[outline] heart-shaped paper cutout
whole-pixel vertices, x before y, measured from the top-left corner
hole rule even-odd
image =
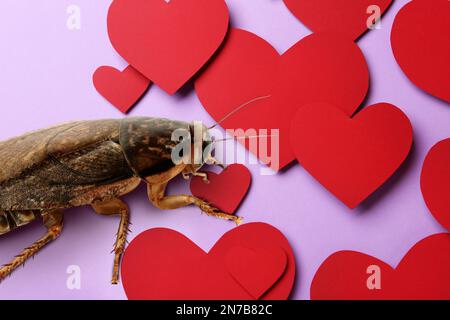
[[[93,73],[93,82],[96,89],[102,96],[123,113],[127,113],[143,95],[148,88],[151,82],[145,77],[131,66],[126,67],[122,72],[110,66],[101,66]]]
[[[279,161],[266,161],[266,154],[259,149],[249,149],[264,163],[270,162],[271,168],[278,170],[286,166],[295,159],[289,144],[289,133],[291,120],[297,109],[303,105],[317,101],[331,103],[342,107],[346,114],[351,115],[359,107],[367,93],[369,81],[368,68],[361,50],[352,41],[346,41],[335,35],[327,34],[313,34],[302,39],[281,56],[277,52],[272,46],[258,36],[244,30],[232,29],[223,47],[214,60],[195,82],[196,91],[204,107],[217,122],[241,105],[258,97],[271,96],[268,98],[254,102],[237,111],[221,123],[222,127],[231,130],[243,129],[249,136],[275,134],[274,129],[279,129],[279,144],[270,152],[272,146],[270,138],[258,139],[257,144],[269,141],[267,148],[269,155],[279,154]],[[249,148],[249,139],[245,139],[245,146]],[[242,133],[237,132],[235,136],[243,137]]]
[[[228,270],[236,281],[240,283],[245,290],[255,299],[258,299],[274,285],[283,274],[286,269],[287,263],[287,258],[285,253],[280,247],[262,248],[258,248],[253,250],[242,246],[238,246],[231,249],[226,258],[226,264]]]
[[[405,5],[399,12],[396,17],[392,28],[391,37],[391,44],[395,57],[401,68],[408,78],[418,87],[434,96],[444,100],[450,103],[450,17],[450,2],[447,0],[414,0]]]
[[[379,13],[380,15],[386,11],[393,0],[299,0],[284,0],[285,4],[296,17],[314,32],[333,32],[350,37],[353,41],[366,32],[378,20],[375,15]]]
[[[291,247],[282,233],[275,228],[265,223],[248,223],[235,228],[223,235],[209,252],[205,252],[189,239],[178,232],[168,229],[158,228],[145,231],[136,237],[130,244],[125,251],[121,267],[122,281],[128,299],[165,299],[186,300],[205,299],[210,300],[225,299],[246,300],[255,298],[248,292],[256,292],[260,293],[261,283],[268,287],[268,275],[274,283],[264,292],[260,299],[287,299],[291,291],[295,276],[295,262]],[[281,249],[288,259],[281,278],[276,279],[272,276],[257,272],[248,275],[253,278],[240,282],[236,281],[227,266],[227,260],[234,249],[243,247],[256,252],[261,249],[271,252],[267,257],[271,259],[265,263],[278,265],[278,254]],[[257,283],[257,287],[244,287]],[[261,265],[254,265],[255,270]]]
[[[433,215],[446,229],[450,231],[450,137],[438,143],[432,147],[425,159],[422,170],[421,177],[421,190],[426,204]]]
[[[324,300],[337,299],[341,300],[396,299],[414,300],[433,299],[441,299],[446,300],[450,299],[450,254],[450,234],[436,234],[422,240],[412,247],[394,270],[387,264],[371,256],[362,253],[351,251],[341,251],[333,254],[324,261],[316,272],[311,285],[311,299],[318,300]]]
[[[411,148],[413,139],[411,123],[408,118],[401,110],[394,106],[386,103],[382,103],[365,108],[352,118],[348,116],[338,108],[322,103],[317,103],[304,106],[299,109],[292,122],[291,137],[291,143],[297,159],[302,166],[326,188],[349,207],[353,209],[378,188],[396,171],[406,158]]]
[[[108,32],[112,44],[119,54],[135,68],[148,78],[170,94],[174,93],[186,83],[211,57],[221,44],[227,32],[229,19],[228,10],[224,0],[173,0],[169,2],[164,0],[114,0],[110,7],[108,15]]]
[[[238,164],[234,164],[229,166],[219,174],[212,172],[206,172],[208,175],[209,183],[207,183],[200,177],[193,177],[190,184],[190,188],[193,195],[206,201],[223,211],[230,214],[234,214],[245,197],[251,184],[251,173],[244,165]]]

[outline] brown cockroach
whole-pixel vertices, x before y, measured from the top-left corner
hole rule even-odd
[[[207,137],[208,128],[201,124],[202,138],[200,146],[202,153],[207,155],[201,164],[175,163],[172,159],[172,152],[177,143],[172,138],[172,133],[178,129],[183,129],[193,135],[198,128],[192,123],[153,118],[140,117],[112,120],[100,120],[72,122],[29,133],[0,143],[0,235],[4,234],[29,223],[40,217],[47,231],[44,236],[25,249],[9,263],[0,268],[0,281],[61,234],[63,223],[63,209],[87,205],[92,207],[96,213],[104,215],[119,215],[121,219],[114,248],[115,257],[113,267],[112,284],[118,283],[120,259],[125,247],[129,223],[129,212],[127,204],[122,201],[120,197],[134,190],[142,180],[146,182],[149,199],[154,206],[161,209],[174,209],[190,205],[198,206],[202,211],[209,215],[240,222],[240,218],[226,214],[200,199],[190,195],[165,196],[166,187],[172,179],[181,174],[187,179],[190,175],[201,176],[207,181],[207,176],[199,171],[205,161],[211,164],[219,164],[206,149],[212,144]]]

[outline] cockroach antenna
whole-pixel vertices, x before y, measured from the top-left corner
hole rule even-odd
[[[233,110],[220,120],[208,129],[209,130],[214,128],[233,115],[242,109],[251,104],[260,100],[266,99],[272,97],[269,95],[265,95],[267,96],[263,96],[257,97],[251,100],[244,103]]]
[[[277,134],[273,134],[271,135],[257,135],[247,136],[239,137],[241,136],[235,137],[233,137],[216,140],[212,141],[215,143],[231,140],[238,139],[243,139],[262,138],[274,137],[278,136]]]

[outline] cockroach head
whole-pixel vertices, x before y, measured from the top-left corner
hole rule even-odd
[[[213,159],[212,152],[213,154],[213,143],[211,135],[209,130],[202,122],[198,121],[193,121],[190,125],[191,149],[191,157],[190,162],[192,166],[192,171],[197,172],[204,164],[209,163],[209,161]]]

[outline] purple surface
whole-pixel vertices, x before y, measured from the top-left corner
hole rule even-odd
[[[279,228],[290,241],[297,258],[297,282],[291,297],[295,299],[308,299],[311,280],[320,263],[333,252],[344,249],[358,250],[377,257],[395,266],[412,245],[428,235],[444,231],[427,211],[420,192],[419,181],[422,162],[429,148],[438,141],[450,136],[450,110],[447,105],[416,88],[401,72],[391,53],[389,35],[394,16],[407,0],[397,0],[382,20],[382,29],[369,32],[358,42],[364,52],[371,71],[371,90],[366,105],[384,101],[397,105],[408,115],[414,127],[415,146],[408,161],[391,180],[355,211],[349,210],[324,189],[298,165],[277,176],[261,176],[257,165],[249,166],[253,174],[253,185],[238,214],[246,217],[246,222],[261,221],[267,222]],[[36,0],[3,0],[0,4],[0,77],[1,117],[0,136],[1,140],[35,129],[65,121],[78,119],[117,118],[123,116],[106,102],[93,88],[91,77],[96,67],[105,64],[121,68],[126,64],[111,47],[106,31],[106,17],[109,1],[76,0],[72,1]],[[121,285],[113,286],[109,285],[113,257],[110,253],[118,224],[118,218],[97,216],[90,208],[79,208],[67,211],[63,235],[0,285],[0,299],[26,298],[89,299],[126,299]],[[167,227],[180,231],[207,251],[227,230],[233,229],[233,224],[203,216],[197,208],[186,208],[169,212],[157,210],[147,202],[145,189],[141,188],[126,198],[131,207],[133,230],[129,240],[144,230],[154,227]],[[233,26],[250,30],[272,43],[282,53],[310,32],[288,11],[281,0],[228,0]],[[164,116],[177,119],[213,121],[201,106],[194,92],[188,88],[183,95],[170,96],[153,86],[130,115]],[[44,228],[36,223],[0,238],[0,262],[4,263],[43,234]],[[66,8],[73,3],[81,8],[81,30],[69,31],[66,26]],[[69,265],[78,265],[81,269],[81,290],[69,290],[66,286],[66,270]],[[177,183],[172,192],[188,191],[187,184]]]

